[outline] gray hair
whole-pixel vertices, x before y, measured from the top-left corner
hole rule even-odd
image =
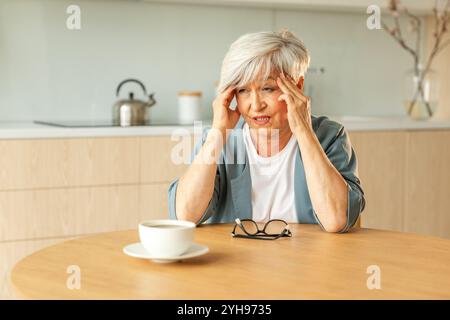
[[[244,34],[232,43],[223,61],[222,65],[220,81],[218,88],[218,93],[222,92],[231,86],[238,87],[244,86],[256,80],[257,77],[261,75],[263,81],[267,80],[270,75],[273,71],[283,72],[287,75],[290,75],[296,82],[305,74],[310,62],[310,56],[308,51],[303,42],[288,30],[284,29],[279,32],[269,32],[265,31],[261,32]]]

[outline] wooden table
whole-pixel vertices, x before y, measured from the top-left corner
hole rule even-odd
[[[203,256],[171,264],[161,264],[129,257],[122,252],[123,247],[138,240],[137,230],[113,232],[72,240],[43,249],[25,258],[14,267],[11,277],[13,287],[18,297],[37,299],[305,299],[360,299],[425,298],[450,299],[450,240],[410,234],[369,229],[356,229],[346,234],[333,234],[324,232],[316,225],[299,225],[292,225],[293,237],[269,241],[253,240],[230,237],[232,225],[205,225],[196,229],[195,241],[209,246],[210,252]],[[71,275],[66,272],[69,265],[77,265],[80,269],[81,289],[67,289],[67,280]],[[380,267],[381,289],[368,289],[367,280],[372,274],[367,273],[368,267],[373,265]]]

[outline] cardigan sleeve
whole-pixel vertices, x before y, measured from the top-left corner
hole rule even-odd
[[[221,193],[220,186],[221,185],[220,180],[219,168],[217,166],[214,184],[214,189],[213,194],[207,207],[203,213],[201,219],[197,222],[197,226],[210,218],[216,211],[219,201],[219,197]],[[176,195],[179,179],[180,178],[176,178],[170,185],[168,189],[168,198],[169,218],[177,220],[176,209]],[[191,164],[195,157],[198,153],[203,145],[206,139],[209,130],[207,127],[203,132],[200,140],[196,144],[193,152],[191,156],[190,162]]]
[[[365,207],[365,198],[363,189],[358,174],[358,167],[356,154],[352,146],[347,132],[343,126],[338,123],[324,117],[316,130],[316,133],[326,154],[330,161],[340,173],[347,183],[347,221],[345,226],[339,233],[347,232],[356,222]],[[322,228],[323,227],[314,211],[314,217]]]
[[[340,173],[347,183],[348,194],[347,213],[347,219],[346,226],[339,232],[342,233],[347,232],[356,222],[358,218],[364,209],[365,205],[365,199],[364,194],[358,174],[358,169],[357,158],[354,150],[352,147],[348,134],[342,125],[325,151],[329,159]]]

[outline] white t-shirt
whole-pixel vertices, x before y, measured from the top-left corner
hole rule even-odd
[[[271,219],[280,219],[296,224],[298,220],[295,208],[294,195],[294,175],[296,154],[298,146],[296,138],[292,135],[287,145],[278,153],[270,157],[263,157],[258,154],[255,146],[251,138],[248,124],[245,124],[243,130],[243,136],[250,165],[250,171],[252,187],[252,211],[253,220],[258,222],[267,221]]]

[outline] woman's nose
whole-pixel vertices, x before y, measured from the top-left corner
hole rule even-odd
[[[259,111],[264,109],[266,105],[264,101],[262,101],[262,100],[257,93],[252,93],[251,104],[251,109],[253,109],[255,111]]]

